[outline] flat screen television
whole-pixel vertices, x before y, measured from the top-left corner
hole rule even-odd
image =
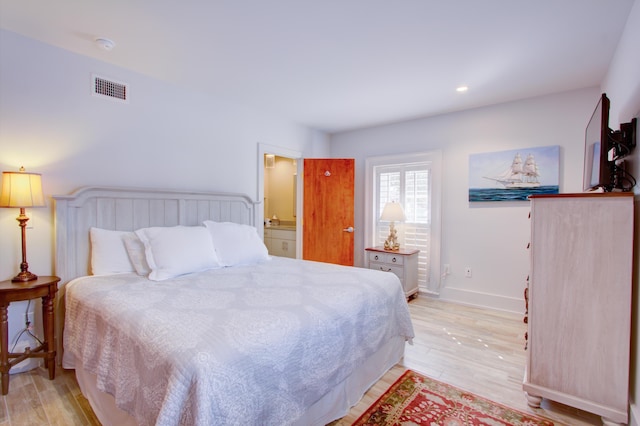
[[[583,187],[584,191],[593,191],[601,188],[606,191],[610,191],[613,185],[613,180],[608,153],[611,148],[610,143],[610,136],[612,132],[609,126],[609,115],[610,101],[604,93],[601,96],[588,124],[585,131],[585,151],[584,166]]]
[[[610,101],[603,92],[585,131],[585,148],[583,186],[584,191],[593,191],[598,190],[607,192],[616,191],[631,191],[636,184],[636,180],[627,170],[625,159],[634,151],[636,144],[637,118],[633,118],[629,123],[620,123],[620,129],[613,131],[609,126],[609,117]]]

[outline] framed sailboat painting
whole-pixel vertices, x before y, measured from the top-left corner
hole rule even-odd
[[[469,202],[516,201],[527,201],[530,194],[557,194],[559,190],[559,176],[560,146],[545,146],[543,147],[527,148],[496,152],[475,154],[469,155]]]

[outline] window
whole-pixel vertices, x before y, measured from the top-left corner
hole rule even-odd
[[[371,180],[369,187],[371,216],[367,223],[371,226],[366,231],[370,236],[367,245],[382,246],[389,233],[389,222],[379,220],[381,213],[387,202],[399,202],[404,208],[406,219],[404,223],[396,224],[401,248],[420,250],[418,265],[418,279],[421,290],[431,292],[437,292],[439,288],[439,213],[440,180],[439,173],[439,153],[428,153],[396,157],[375,157],[367,160],[368,175]]]

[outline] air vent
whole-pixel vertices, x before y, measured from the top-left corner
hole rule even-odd
[[[106,98],[117,101],[128,103],[128,98],[129,94],[128,85],[124,83],[118,82],[102,77],[96,75],[92,75],[92,91],[93,95]]]

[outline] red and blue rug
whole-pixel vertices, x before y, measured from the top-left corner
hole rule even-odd
[[[353,424],[357,426],[373,425],[402,426],[412,425],[445,426],[474,426],[479,425],[502,426],[512,425],[519,426],[532,426],[536,425],[553,426],[553,421],[531,414],[512,409],[449,385],[408,370]]]

